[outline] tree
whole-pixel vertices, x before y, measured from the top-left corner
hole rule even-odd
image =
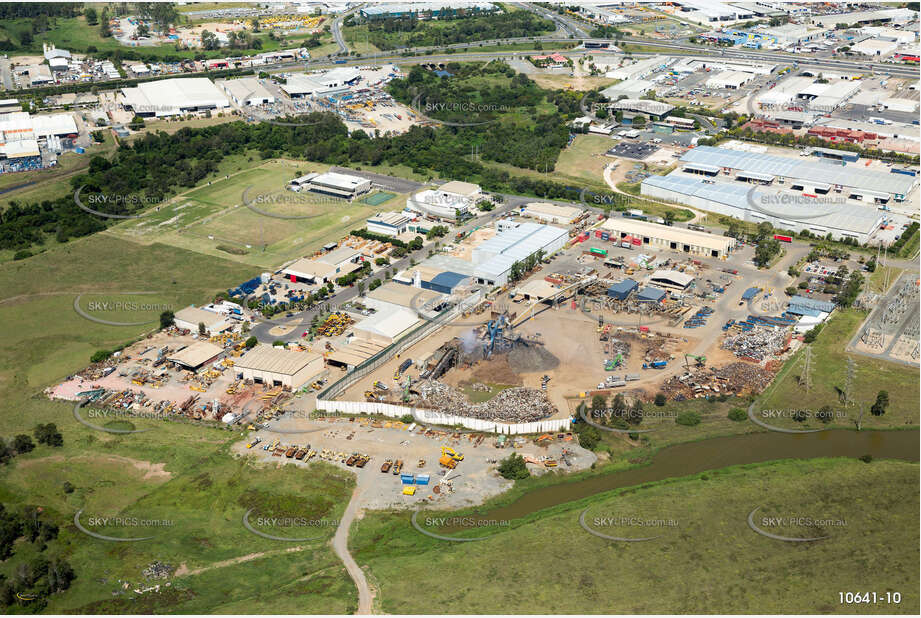
[[[876,259],[874,255],[866,264],[866,267],[869,273],[870,272],[875,272],[877,265]]]
[[[198,334],[201,336],[205,336],[207,332],[207,328],[205,324],[201,321],[198,325]]]
[[[516,453],[512,453],[510,456],[502,460],[498,468],[499,474],[504,478],[511,480],[518,480],[528,478],[530,474],[523,457]]]
[[[84,16],[86,20],[88,25],[96,25],[98,22],[98,16],[95,8],[91,7],[87,7],[84,11]]]
[[[656,406],[661,407],[665,406],[667,401],[666,396],[662,393],[657,393],[655,397],[654,402]]]
[[[161,313],[159,318],[160,322],[160,329],[166,329],[174,324],[174,312],[172,311],[168,310]]]
[[[255,336],[251,336],[246,340],[245,345],[245,346],[247,350],[251,349],[257,345],[258,341],[256,337]]]
[[[644,407],[642,402],[638,399],[634,401],[627,414],[627,421],[636,426],[642,422]]]
[[[639,128],[645,127],[646,123],[646,118],[643,114],[638,114],[632,118],[632,126]]]
[[[627,410],[627,406],[626,401],[623,394],[617,394],[613,399],[611,405],[611,409],[612,417],[623,418]]]
[[[39,444],[45,444],[49,446],[56,447],[63,446],[63,438],[61,434],[54,423],[49,423],[45,424],[37,424],[34,430],[33,434]]]
[[[834,413],[833,408],[829,405],[824,405],[817,411],[816,416],[819,421],[825,424],[829,423],[833,419]]]
[[[701,421],[700,415],[694,412],[687,412],[680,414],[676,417],[675,422],[680,425],[687,426],[694,426],[698,425]]]
[[[877,395],[876,401],[874,403],[871,407],[871,414],[875,416],[880,416],[884,415],[889,404],[889,399],[888,392],[884,390],[880,390]]]
[[[597,394],[592,397],[591,409],[595,417],[601,416],[604,412],[606,408],[607,404],[606,398],[602,394]]]
[[[27,453],[33,450],[35,446],[30,437],[24,434],[19,434],[13,439],[12,446],[13,450],[15,450],[17,454],[22,454]]]
[[[804,343],[811,343],[815,341],[817,337],[821,332],[824,324],[817,324],[817,325],[805,333],[803,339]]]
[[[737,422],[743,421],[747,418],[747,414],[745,410],[740,408],[732,408],[727,415],[730,420]]]
[[[599,430],[595,427],[586,423],[576,423],[573,427],[579,438],[579,442],[582,447],[589,450],[594,450],[598,445],[601,440],[601,435]]]
[[[664,219],[667,225],[671,226],[673,223],[675,219],[675,215],[673,211],[669,210],[664,213]]]
[[[93,363],[99,363],[104,361],[111,356],[112,352],[107,350],[98,350],[91,355],[90,360]]]

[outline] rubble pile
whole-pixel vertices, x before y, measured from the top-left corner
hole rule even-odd
[[[536,389],[520,387],[503,390],[487,402],[475,404],[469,402],[463,392],[438,381],[431,381],[421,389],[421,399],[418,406],[431,408],[443,413],[484,420],[510,422],[529,422],[541,420],[555,413],[556,409],[544,392]]]
[[[736,362],[720,368],[693,369],[681,375],[668,378],[663,384],[661,390],[668,397],[677,401],[721,395],[736,395],[748,392],[757,393],[763,391],[774,377],[774,373],[757,365],[741,362]]]
[[[155,561],[142,571],[142,573],[146,579],[164,579],[168,577],[172,571],[171,565],[162,563],[163,562]]]
[[[756,328],[727,336],[722,343],[721,347],[732,351],[737,357],[753,359],[759,361],[781,352],[786,347],[787,329],[779,328],[766,329],[762,328]]]

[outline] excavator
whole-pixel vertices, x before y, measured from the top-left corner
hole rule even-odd
[[[700,356],[689,354],[685,354],[685,359],[686,367],[690,368],[689,367],[688,358],[694,359],[696,367],[702,367],[706,365],[706,360],[707,360],[705,356]]]
[[[442,455],[449,457],[455,461],[463,461],[465,456],[461,453],[458,453],[454,448],[450,447],[443,446],[441,449]]]

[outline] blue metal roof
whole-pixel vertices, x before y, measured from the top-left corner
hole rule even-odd
[[[789,302],[790,306],[798,306],[823,312],[829,313],[835,309],[835,303],[828,301],[823,301],[797,295],[791,298]]]
[[[430,281],[431,284],[444,287],[450,289],[452,289],[469,277],[463,274],[449,271],[440,273],[433,277]]]
[[[815,318],[820,316],[822,312],[817,310],[806,307],[802,305],[790,303],[788,307],[787,311],[793,314]]]
[[[639,290],[637,300],[643,301],[660,302],[666,295],[666,291],[657,288],[647,287]]]
[[[639,284],[634,280],[630,279],[626,279],[622,281],[617,283],[616,283],[609,287],[608,292],[625,293],[629,292],[637,288]]]
[[[742,300],[750,300],[756,296],[759,292],[759,288],[755,287],[751,287],[746,290],[742,295]]]

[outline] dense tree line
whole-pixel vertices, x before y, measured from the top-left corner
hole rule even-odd
[[[53,3],[49,2],[35,3],[11,3],[0,3],[0,20],[12,20],[25,18],[50,17],[61,17],[68,18],[78,16],[82,11],[83,3]]]
[[[540,17],[528,11],[512,11],[498,14],[472,17],[439,18],[438,22],[434,22],[411,18],[400,19],[392,18],[367,23],[368,41],[381,50],[389,50],[406,47],[423,47],[489,40],[535,36],[552,32],[556,29],[552,21]]]

